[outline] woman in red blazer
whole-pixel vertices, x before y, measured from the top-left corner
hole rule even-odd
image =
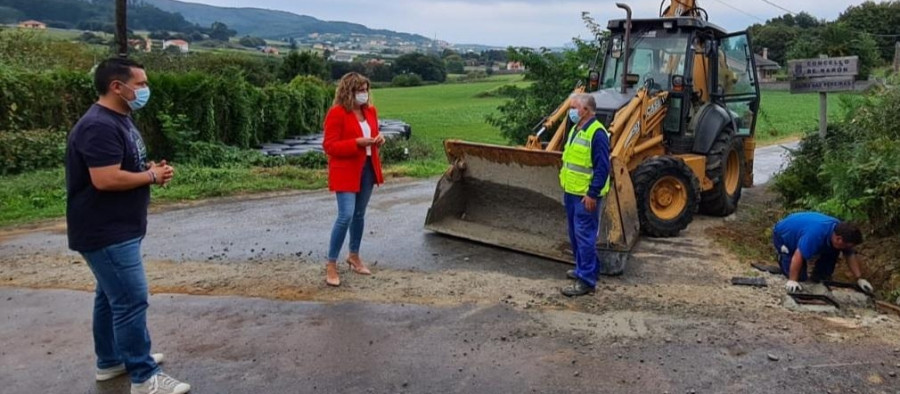
[[[374,186],[383,183],[383,176],[378,151],[385,141],[379,133],[376,109],[371,105],[369,94],[369,80],[358,73],[352,72],[343,76],[339,82],[333,104],[325,118],[323,147],[328,159],[328,179],[329,189],[336,193],[338,214],[331,234],[326,267],[326,284],[339,287],[340,283],[336,262],[349,228],[350,235],[348,264],[351,270],[358,274],[367,275],[372,274],[359,257],[359,250],[364,227],[365,211]]]

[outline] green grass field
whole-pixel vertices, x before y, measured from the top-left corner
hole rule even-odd
[[[519,75],[493,77],[482,83],[436,85],[412,88],[387,88],[374,91],[373,96],[381,118],[400,118],[413,126],[413,135],[438,148],[444,139],[460,139],[478,142],[507,144],[496,129],[485,122],[485,116],[496,112],[497,108],[506,99],[494,97],[478,98],[479,94],[507,84],[524,85]],[[761,144],[800,136],[818,130],[818,117],[819,99],[817,94],[803,94],[793,95],[785,91],[762,91],[761,96],[761,109],[757,124],[757,138]],[[845,110],[840,97],[857,95],[853,93],[828,95],[829,120],[843,119]]]
[[[484,82],[458,83],[406,88],[386,88],[374,90],[372,96],[381,118],[399,118],[413,126],[413,136],[432,146],[439,147],[442,141],[449,138],[501,144],[506,144],[499,131],[486,123],[484,118],[489,114],[496,112],[497,108],[505,99],[497,97],[478,98],[479,94],[510,84],[524,85],[521,75],[506,75],[487,78]]]
[[[757,140],[762,144],[793,137],[798,137],[818,130],[819,99],[818,94],[791,94],[786,91],[761,91],[761,110],[757,122],[756,132]],[[859,95],[854,93],[828,94],[828,121],[843,120],[846,110],[841,98]]]

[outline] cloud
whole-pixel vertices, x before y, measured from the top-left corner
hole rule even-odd
[[[624,12],[615,6],[616,0],[586,1],[498,0],[400,0],[376,3],[369,0],[296,1],[292,0],[189,0],[193,2],[232,7],[251,7],[275,9],[313,16],[319,19],[360,23],[372,28],[380,28],[419,34],[455,43],[475,43],[502,46],[560,46],[571,42],[572,37],[591,37],[580,18],[581,11],[588,11],[603,26],[608,19],[624,18]],[[785,14],[785,12],[761,0],[747,0],[740,2],[729,0],[705,0],[700,3],[709,13],[710,21],[730,31],[745,29],[749,25]],[[794,0],[790,2],[782,0],[769,0],[795,12],[805,11],[819,18],[834,19],[851,4],[859,4],[864,0]],[[658,15],[660,2],[656,0],[625,0],[633,9],[635,18],[650,18]]]

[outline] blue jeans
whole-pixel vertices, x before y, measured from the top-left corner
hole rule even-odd
[[[327,258],[330,263],[336,261],[343,245],[349,228],[350,236],[349,247],[350,253],[358,253],[364,229],[364,222],[366,209],[375,184],[375,175],[371,157],[368,157],[362,170],[360,190],[358,193],[346,192],[337,192],[336,196],[338,208],[338,215],[333,227],[331,234]]]
[[[576,264],[574,272],[576,277],[592,288],[596,287],[600,267],[597,258],[596,244],[599,228],[601,200],[597,199],[597,208],[592,212],[587,211],[582,201],[583,196],[564,193],[564,200],[567,216],[568,232]]]
[[[818,257],[813,268],[813,277],[815,281],[830,280],[836,267],[839,252],[830,248],[826,248]],[[791,261],[794,251],[789,249],[787,253],[783,253],[782,248],[784,244],[777,236],[773,235],[773,242],[782,274],[789,278]],[[807,262],[805,259],[802,264],[798,281],[802,282],[808,280],[808,271]]]
[[[96,290],[93,317],[93,335],[98,368],[109,368],[124,363],[133,383],[142,383],[158,372],[159,368],[150,356],[151,342],[146,323],[146,312],[148,305],[148,286],[141,258],[140,249],[142,238],[137,238],[82,254],[96,278]]]

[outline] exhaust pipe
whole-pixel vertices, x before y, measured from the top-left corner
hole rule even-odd
[[[630,52],[630,38],[632,27],[632,10],[627,4],[621,3],[616,3],[617,7],[626,10],[626,17],[625,36],[623,45],[624,47],[624,59],[622,71],[621,94],[627,94],[627,86],[628,64]]]

